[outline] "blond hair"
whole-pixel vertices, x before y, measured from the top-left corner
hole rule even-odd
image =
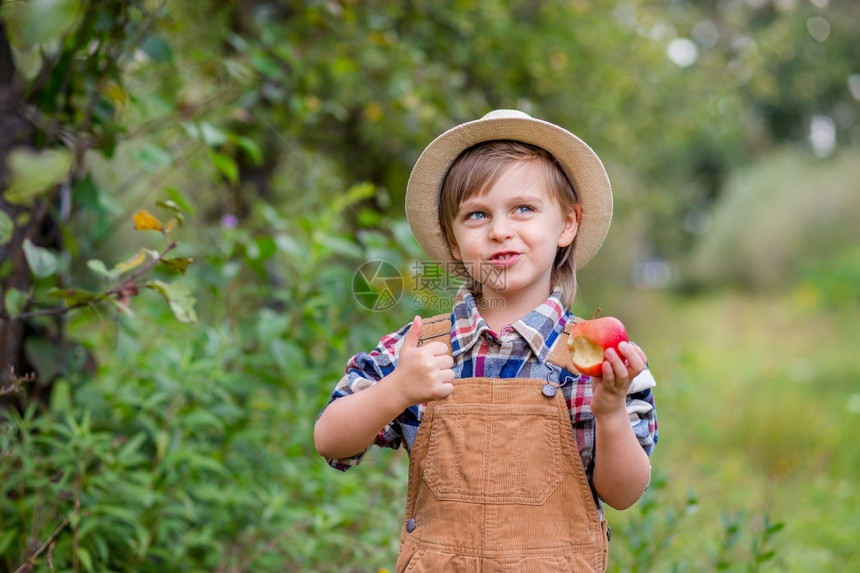
[[[440,190],[439,213],[439,222],[450,244],[456,244],[452,231],[452,223],[456,216],[461,203],[474,196],[483,194],[496,183],[504,170],[513,163],[519,161],[539,161],[548,187],[564,213],[572,211],[580,203],[572,180],[563,166],[547,151],[537,146],[511,140],[499,140],[479,143],[463,151],[449,168]],[[568,307],[572,305],[577,290],[575,252],[575,241],[557,250],[551,276],[552,286],[562,289],[563,303]],[[472,283],[476,296],[480,296],[480,284]]]

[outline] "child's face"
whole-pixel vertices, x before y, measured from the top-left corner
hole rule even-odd
[[[464,263],[468,272],[482,287],[484,297],[529,297],[540,304],[549,293],[552,271],[557,249],[568,245],[573,241],[577,231],[578,211],[563,212],[557,199],[548,186],[539,161],[518,161],[511,164],[485,194],[472,196],[461,203],[451,225],[456,243],[451,245],[453,256]]]

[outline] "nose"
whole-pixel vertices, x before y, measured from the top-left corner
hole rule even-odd
[[[489,236],[491,240],[502,241],[511,238],[512,234],[511,227],[511,223],[506,217],[499,217],[494,218],[489,228]]]

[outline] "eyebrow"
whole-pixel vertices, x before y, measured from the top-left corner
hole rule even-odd
[[[517,204],[527,203],[543,205],[544,199],[536,195],[526,194],[520,194],[511,198],[509,202]],[[482,206],[488,202],[484,199],[486,195],[477,195],[465,200],[458,206],[458,212],[465,207],[468,207],[474,204],[476,206]]]
[[[543,204],[544,199],[538,196],[534,195],[525,194],[521,194],[512,198],[512,202],[518,203],[522,203]]]

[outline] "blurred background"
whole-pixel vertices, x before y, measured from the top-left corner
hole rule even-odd
[[[653,456],[652,487],[635,507],[611,512],[610,571],[847,571],[858,561],[860,433],[860,224],[860,4],[849,0],[685,0],[330,1],[3,0],[0,14],[0,569],[10,571],[381,571],[393,569],[403,511],[408,460],[403,452],[373,449],[360,466],[344,474],[329,469],[312,447],[312,426],[350,357],[419,314],[447,311],[453,286],[425,261],[404,220],[403,195],[410,168],[426,144],[445,129],[498,108],[516,108],[566,127],[590,144],[606,164],[615,192],[615,221],[601,253],[582,272],[574,313],[618,315],[647,352],[655,378],[660,440]]]

